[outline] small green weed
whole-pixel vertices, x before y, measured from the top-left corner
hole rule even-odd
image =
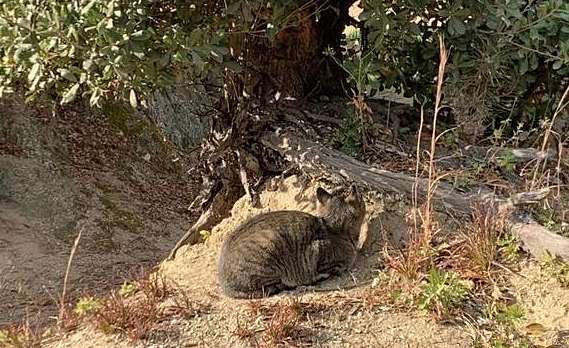
[[[92,297],[84,297],[79,299],[75,306],[74,311],[74,312],[80,316],[86,315],[95,312],[103,307],[103,303],[99,300]]]
[[[425,309],[433,311],[440,316],[459,306],[464,300],[469,291],[460,281],[460,280],[456,274],[452,272],[447,272],[436,269],[432,269],[428,274],[423,290],[419,300],[419,309]]]
[[[136,284],[132,282],[129,282],[125,281],[121,287],[119,291],[119,295],[126,298],[131,296],[135,294],[138,290],[138,288]]]
[[[509,263],[517,261],[519,258],[520,244],[518,239],[513,235],[509,234],[505,234],[499,239],[497,243],[499,252],[502,257],[502,259]]]
[[[521,348],[530,347],[530,343],[526,337],[520,334],[516,328],[516,326],[525,316],[525,309],[520,305],[516,303],[510,305],[500,302],[491,304],[488,304],[485,310],[486,315],[488,319],[492,319],[493,323],[491,333],[491,337],[488,337],[484,340],[486,344],[480,341],[479,347],[483,347],[502,348],[506,347],[513,348]]]
[[[479,181],[481,176],[485,175],[485,173],[488,169],[487,162],[477,161],[472,163],[470,167],[462,171],[457,172],[456,175],[452,175],[451,177],[453,180],[453,187],[460,189],[469,189],[473,186]]]
[[[512,327],[522,319],[525,315],[525,309],[519,304],[515,303],[510,305],[498,305],[494,317],[498,323]]]
[[[211,236],[211,231],[205,230],[201,230],[199,233],[203,242],[207,241]]]
[[[559,257],[548,252],[547,251],[541,263],[541,267],[548,273],[552,276],[557,279],[561,286],[564,287],[569,288],[569,263],[566,262]]]
[[[444,132],[441,138],[441,144],[448,148],[455,147],[458,145],[458,132],[455,130],[449,130],[445,132]]]
[[[356,157],[361,151],[362,144],[361,141],[361,126],[357,119],[350,113],[344,120],[341,126],[337,131],[335,135],[334,141],[341,151],[350,156]]]
[[[555,216],[555,212],[551,209],[540,209],[534,213],[534,217],[538,223],[551,230],[555,230],[555,229],[558,225],[559,224]]]
[[[507,151],[497,157],[497,162],[500,167],[506,171],[512,173],[515,171],[517,163],[517,159],[513,154],[511,151]]]
[[[528,348],[530,347],[529,343],[525,342],[526,341],[518,342],[511,342],[513,343],[508,342],[509,340],[501,338],[496,338],[492,340],[491,345],[492,348]]]

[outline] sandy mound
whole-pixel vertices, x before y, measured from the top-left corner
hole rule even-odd
[[[215,331],[216,343],[212,346],[234,346],[238,343],[234,335],[239,319],[243,318],[249,307],[249,301],[230,299],[221,294],[216,277],[216,267],[219,249],[224,238],[236,227],[250,217],[260,213],[279,210],[299,210],[311,213],[316,211],[315,185],[303,185],[299,179],[293,176],[283,181],[275,191],[264,191],[260,198],[262,208],[253,208],[247,198],[240,199],[233,208],[230,216],[213,229],[210,237],[204,244],[181,248],[175,260],[163,263],[160,268],[164,275],[189,291],[195,296],[205,296],[211,299],[216,309],[215,314],[209,319],[195,324],[200,326],[199,332]],[[312,326],[319,328],[312,344],[316,346],[351,347],[367,346],[371,342],[392,347],[424,346],[457,347],[465,344],[466,334],[463,329],[446,327],[433,323],[429,319],[406,314],[385,312],[373,313],[346,309],[354,315],[346,315],[345,308],[335,308],[331,305],[329,310],[312,319]],[[356,264],[349,274],[323,282],[315,287],[316,291],[324,289],[339,289],[344,300],[354,295],[373,280],[380,263],[378,241],[381,230],[376,218],[382,207],[376,202],[367,202],[367,221],[374,220],[363,231],[360,242],[364,247]],[[323,292],[295,293],[301,302],[334,304],[334,292]],[[283,293],[263,301],[273,303],[285,300],[292,293]],[[344,287],[351,290],[341,291]]]
[[[260,195],[261,208],[253,208],[248,199],[244,197],[237,201],[232,210],[230,217],[224,220],[211,231],[211,235],[204,244],[182,247],[178,252],[175,260],[163,263],[160,268],[166,276],[185,288],[202,293],[210,294],[213,292],[218,295],[218,285],[216,281],[216,265],[222,241],[233,230],[249,218],[260,213],[281,210],[298,210],[310,213],[316,214],[316,185],[303,185],[299,177],[293,176],[282,181],[274,191],[265,191]],[[371,283],[379,264],[379,258],[378,253],[380,249],[379,241],[381,233],[377,218],[378,210],[382,209],[380,204],[373,202],[366,202],[367,211],[365,224],[360,237],[360,244],[363,248],[359,258],[351,272],[343,277],[331,279],[318,285],[317,288],[339,288],[352,287]]]

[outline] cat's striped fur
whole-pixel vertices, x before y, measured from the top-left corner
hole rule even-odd
[[[331,194],[321,188],[316,191],[319,204],[319,217],[299,211],[278,211],[261,214],[250,219],[233,231],[223,243],[218,266],[218,278],[222,289],[227,296],[238,298],[257,298],[270,295],[302,285],[308,285],[340,273],[348,268],[356,258],[356,245],[365,213],[365,204],[353,185],[345,199],[338,193]]]

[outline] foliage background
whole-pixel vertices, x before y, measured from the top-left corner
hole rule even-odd
[[[228,42],[231,32],[273,40],[281,30],[298,25],[298,9],[311,9],[315,21],[327,1],[205,1],[190,3],[173,0],[157,2],[146,0],[127,1],[121,0],[4,0],[0,10],[0,95],[11,92],[19,85],[30,99],[46,93],[64,103],[72,102],[79,96],[94,106],[107,99],[123,99],[136,108],[150,92],[181,83],[199,83],[212,76],[222,78],[226,68],[238,72],[246,62],[231,55]],[[488,122],[496,129],[506,127],[510,133],[525,127],[537,127],[541,119],[550,114],[564,89],[569,73],[569,3],[562,0],[530,1],[517,0],[503,1],[362,0],[361,28],[366,47],[346,50],[342,63],[350,70],[350,64],[365,69],[357,81],[348,81],[358,93],[367,95],[386,88],[393,88],[415,98],[418,103],[431,102],[437,63],[437,34],[443,34],[451,52],[446,99],[454,108],[459,122],[471,122],[463,129],[471,129],[475,138]]]

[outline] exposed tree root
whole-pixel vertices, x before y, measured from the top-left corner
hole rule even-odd
[[[216,225],[229,216],[232,208],[235,203],[243,194],[243,188],[240,186],[230,186],[230,187],[222,189],[213,199],[209,207],[177,243],[170,253],[167,259],[168,260],[174,259],[178,250],[183,246],[187,244],[191,245],[200,241],[200,231],[205,230],[211,230]]]
[[[291,131],[277,132],[261,130],[268,128],[267,123],[255,125],[255,130],[244,128],[240,122],[233,122],[233,128],[218,146],[214,156],[218,160],[222,157],[221,152],[232,153],[231,165],[225,163],[221,166],[216,167],[217,177],[225,177],[221,189],[210,188],[208,203],[201,205],[208,208],[176,245],[167,259],[173,259],[178,249],[185,244],[196,244],[200,239],[199,231],[211,229],[229,215],[234,203],[245,193],[254,205],[258,204],[258,189],[267,171],[263,150],[273,151],[304,173],[340,184],[348,182],[356,183],[369,189],[399,194],[411,199],[416,189],[419,197],[425,197],[429,186],[428,179],[417,179],[413,176],[377,169],[340,152],[310,140],[305,137],[301,138]],[[536,203],[544,199],[549,193],[549,189],[519,193],[509,197],[500,197],[490,190],[481,188],[469,193],[458,192],[445,182],[439,182],[433,196],[433,203],[436,210],[460,216],[470,216],[476,202],[487,204],[497,204],[499,209],[507,210],[513,233],[519,237],[526,247],[534,256],[539,257],[547,250],[564,258],[569,258],[569,239],[551,232],[533,222],[523,222],[516,218],[520,206]],[[549,157],[549,154],[529,150],[509,152],[521,160],[530,160],[537,157]],[[297,115],[296,123],[290,119],[295,117],[288,113],[275,118],[298,126],[302,115]],[[237,135],[255,133],[256,145],[245,145],[246,138]],[[307,133],[307,126],[302,129],[302,135]]]

